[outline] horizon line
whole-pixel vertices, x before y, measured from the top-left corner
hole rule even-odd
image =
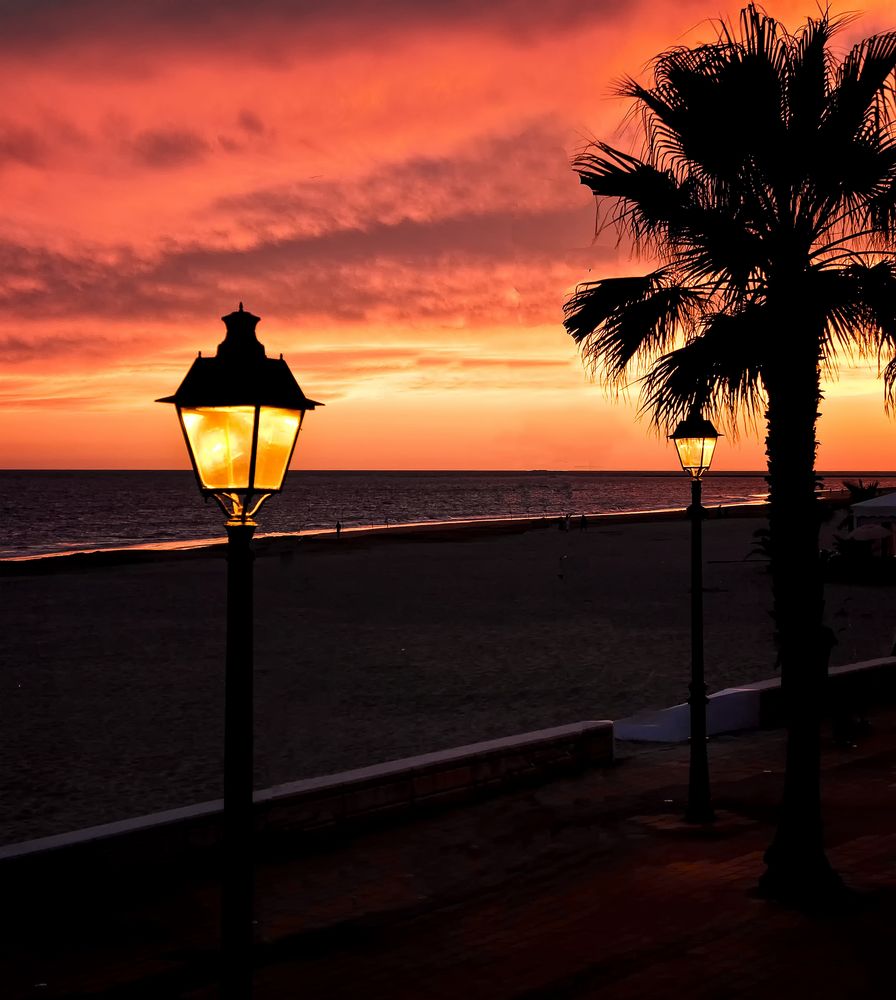
[[[572,469],[556,468],[314,468],[290,469],[287,474],[446,474],[605,475],[641,475],[682,476],[682,469],[654,468],[629,469],[625,468],[592,469],[577,467]],[[194,474],[191,468],[120,468],[97,467],[9,467],[0,469],[0,473],[175,473]],[[835,469],[816,469],[816,476],[896,476],[896,470],[856,469]],[[707,473],[708,477],[719,476],[741,476],[764,477],[768,475],[768,469],[721,469]]]

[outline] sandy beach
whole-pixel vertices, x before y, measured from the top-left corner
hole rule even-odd
[[[446,532],[395,532],[262,543],[256,563],[256,783],[258,787],[579,720],[623,717],[643,708],[661,707],[685,700],[689,666],[688,525],[682,515],[670,520],[591,523],[587,531],[558,532],[556,525]],[[113,559],[45,564],[40,571],[4,568],[0,583],[7,622],[0,671],[5,709],[0,735],[1,842],[9,843],[221,796],[225,564],[219,550],[130,562]],[[760,517],[722,517],[705,523],[706,670],[710,690],[774,675],[769,579],[764,561],[747,558]],[[832,662],[843,663],[889,654],[896,624],[896,596],[889,587],[833,584],[828,587],[828,618],[839,638]]]

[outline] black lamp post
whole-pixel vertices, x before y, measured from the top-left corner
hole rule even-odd
[[[690,724],[690,748],[688,801],[685,816],[687,823],[709,823],[715,819],[711,802],[707,746],[706,705],[708,701],[704,672],[703,628],[702,475],[709,470],[719,434],[696,408],[677,427],[670,437],[675,443],[683,470],[691,477],[691,504],[689,511],[691,523],[691,680],[689,688]]]
[[[197,357],[176,393],[157,402],[174,403],[201,493],[218,501],[227,519],[227,631],[225,681],[224,832],[222,895],[222,994],[230,999],[243,1000],[251,995],[252,972],[253,848],[253,553],[250,543],[256,527],[254,517],[265,500],[282,488],[305,413],[321,404],[305,397],[283,358],[268,358],[254,331],[260,318],[244,311],[241,302],[238,311],[223,317],[227,332],[214,357]]]

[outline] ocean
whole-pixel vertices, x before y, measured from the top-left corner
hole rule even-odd
[[[551,516],[683,508],[689,503],[689,482],[682,473],[580,472],[535,471],[519,472],[291,471],[281,494],[268,499],[259,516],[259,533],[332,530],[339,519],[346,528],[487,518]],[[199,496],[192,471],[0,471],[0,558],[28,557],[87,550],[219,540],[225,536],[220,508]],[[704,481],[704,502],[706,506],[761,501],[767,494],[762,474],[709,474]],[[839,488],[841,479],[862,474],[830,474],[826,486]],[[871,476],[881,479],[881,485],[896,485],[896,477]]]

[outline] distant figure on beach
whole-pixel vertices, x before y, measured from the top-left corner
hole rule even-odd
[[[586,531],[588,524],[586,515],[583,513],[581,516],[579,524],[580,531]]]
[[[337,520],[336,525],[336,532],[338,538],[341,534],[343,526],[340,520]]]

